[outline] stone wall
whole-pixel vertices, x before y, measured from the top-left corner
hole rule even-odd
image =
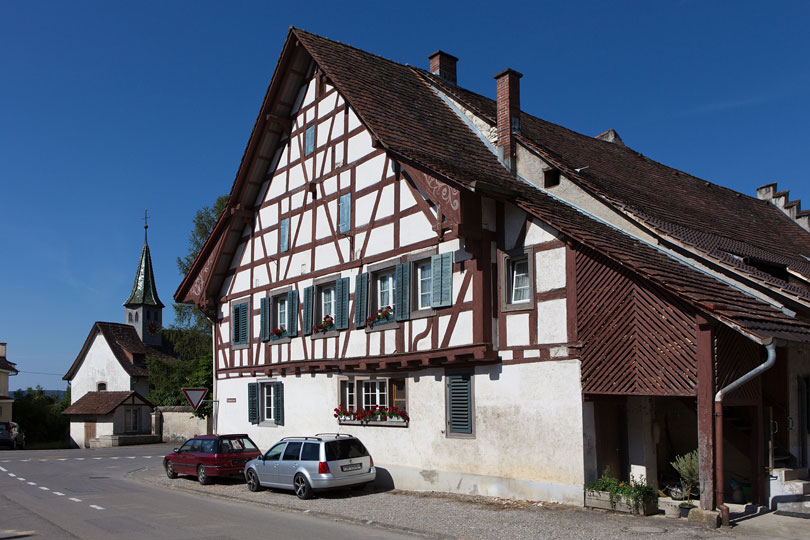
[[[182,442],[196,435],[207,434],[212,433],[212,425],[211,418],[199,418],[194,416],[192,407],[188,406],[161,406],[157,408],[154,414],[155,418],[153,425],[156,433],[162,433],[162,442]]]

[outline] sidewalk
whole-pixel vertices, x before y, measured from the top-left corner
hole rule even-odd
[[[807,540],[810,536],[810,520],[786,517],[769,514],[746,519],[731,529],[710,529],[679,519],[669,519],[662,515],[643,517],[569,506],[468,495],[458,495],[432,492],[380,491],[338,491],[325,493],[312,500],[301,501],[290,492],[264,490],[257,493],[251,493],[242,482],[221,480],[213,485],[202,486],[192,476],[168,480],[159,462],[130,474],[131,479],[166,489],[173,489],[240,502],[262,505],[275,510],[304,513],[321,518],[370,525],[409,533],[426,538],[479,540],[522,539],[620,539],[624,538],[682,540],[701,539],[758,538],[766,540]]]

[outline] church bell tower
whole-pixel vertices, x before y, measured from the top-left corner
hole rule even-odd
[[[157,294],[147,236],[148,225],[145,211],[145,230],[144,243],[131,294],[128,299],[124,302],[126,323],[134,326],[140,338],[145,344],[159,347],[162,343],[161,333],[162,325],[162,311],[164,307]]]

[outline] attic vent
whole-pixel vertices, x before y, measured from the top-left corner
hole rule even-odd
[[[623,147],[627,146],[623,142],[618,133],[613,129],[609,129],[609,130],[595,137],[597,139],[615,144]]]
[[[757,197],[758,199],[767,201],[781,209],[787,215],[804,229],[810,231],[810,211],[801,211],[801,200],[789,201],[789,190],[781,191],[777,191],[777,183],[775,182],[757,188]]]
[[[552,168],[543,171],[543,187],[548,188],[553,187],[559,185],[560,181],[560,170]]]

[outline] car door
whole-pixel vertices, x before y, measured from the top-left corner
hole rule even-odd
[[[288,442],[278,466],[279,484],[286,488],[293,489],[293,478],[300,463],[299,460],[302,442]]]
[[[174,460],[175,470],[177,473],[186,474],[196,474],[196,467],[192,468],[193,454],[198,445],[197,439],[190,439],[179,448]]]
[[[256,468],[259,478],[261,484],[278,484],[279,480],[278,469],[281,457],[286,446],[287,442],[280,442],[269,449],[264,455],[264,459],[256,462]]]

